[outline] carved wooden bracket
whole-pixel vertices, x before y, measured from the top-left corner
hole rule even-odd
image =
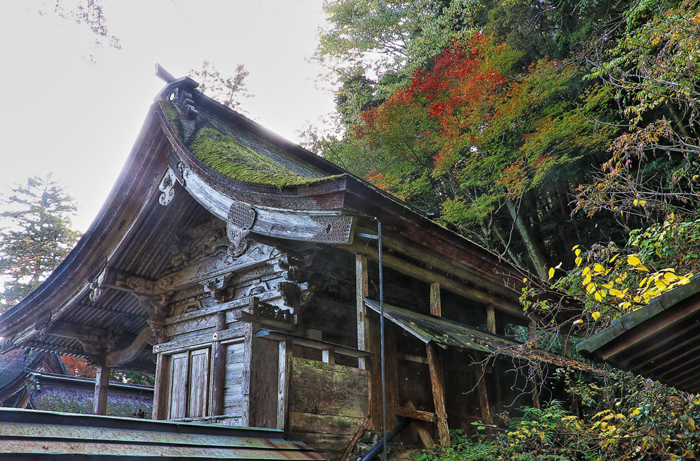
[[[95,279],[89,283],[89,287],[90,291],[89,298],[92,302],[96,302],[103,292],[104,282],[107,277],[108,272],[108,268],[106,266]]]
[[[159,185],[159,189],[161,192],[159,199],[159,203],[164,206],[167,206],[171,202],[174,197],[175,193],[174,188],[177,178],[175,172],[169,167],[168,167]]]
[[[279,330],[292,331],[296,330],[297,316],[288,310],[266,303],[259,301],[257,297],[251,297],[249,306],[241,310],[233,311],[233,319],[243,322],[254,322],[259,323],[264,326],[275,328]]]
[[[220,302],[227,302],[234,298],[235,287],[229,284],[233,274],[229,273],[205,281],[201,283],[205,291],[211,294],[212,298]]]
[[[168,305],[170,296],[163,293],[155,296],[147,296],[135,294],[139,300],[139,304],[145,309],[148,315],[147,321],[152,330],[153,333],[160,342],[164,342],[167,338],[165,326],[165,320],[171,314]]]

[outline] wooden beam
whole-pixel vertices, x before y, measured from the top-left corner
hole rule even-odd
[[[106,415],[107,404],[108,400],[108,390],[110,369],[105,366],[101,365],[98,366],[95,380],[94,405],[94,414],[99,415]]]
[[[282,332],[273,331],[265,329],[260,329],[255,333],[255,337],[269,340],[280,341],[290,340],[293,344],[318,350],[332,350],[334,353],[351,357],[358,357],[363,358],[370,357],[372,353],[324,341],[310,339],[297,336]]]
[[[155,337],[150,326],[146,326],[126,349],[111,352],[106,356],[105,363],[107,367],[112,368],[132,361],[139,357],[145,346],[154,342]]]
[[[423,445],[427,449],[432,449],[434,446],[434,442],[426,425],[428,425],[422,420],[421,421],[412,423],[412,426],[416,432]],[[424,412],[417,410],[416,409],[412,401],[408,401],[404,410],[408,412],[418,412],[413,414],[417,416],[424,416],[431,415],[435,419],[430,422],[435,422],[437,419],[436,415],[432,413]],[[413,418],[416,419],[420,419],[422,418]],[[408,416],[409,418],[412,416]]]
[[[356,299],[357,321],[357,349],[367,351],[370,344],[369,331],[369,324],[366,313],[364,298],[369,295],[368,282],[367,257],[357,253],[355,262],[356,284]],[[363,358],[358,358],[358,368],[363,369],[367,368],[366,360]]]
[[[440,288],[440,284],[433,282],[430,286],[430,313],[436,316],[441,317],[441,303]]]
[[[442,368],[437,353],[435,344],[432,341],[426,344],[427,357],[430,371],[430,375],[433,398],[437,420],[438,432],[441,446],[446,447],[450,445],[450,438],[445,407],[444,392],[444,382]]]
[[[369,417],[366,417],[363,422],[358,428],[358,429],[346,448],[337,461],[346,461],[348,457],[353,450],[355,446],[360,438],[364,433],[368,426],[369,422]]]
[[[394,411],[396,415],[413,419],[423,421],[434,423],[438,420],[435,413],[423,411],[415,409],[415,408],[411,402],[404,407],[396,407]]]
[[[107,338],[108,334],[107,330],[103,329],[75,323],[57,320],[49,327],[48,334],[55,336],[78,340],[82,342],[97,343],[101,343]]]
[[[428,283],[439,283],[442,289],[446,289],[454,293],[485,304],[493,304],[498,310],[509,314],[517,318],[521,318],[526,322],[522,308],[517,302],[503,299],[491,293],[470,286],[458,280],[442,275],[431,269],[415,265],[384,251],[383,256],[383,265],[406,275]],[[378,260],[378,254],[376,248],[369,246],[363,246],[363,253],[374,260]]]

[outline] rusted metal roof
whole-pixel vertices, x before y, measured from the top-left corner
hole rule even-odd
[[[426,344],[431,341],[443,347],[449,346],[489,354],[495,354],[510,357],[517,359],[545,362],[558,367],[572,368],[590,373],[607,374],[603,371],[573,359],[548,352],[534,347],[530,344],[526,344],[482,331],[470,326],[442,318],[422,314],[384,303],[384,317],[394,323]],[[379,313],[380,307],[377,301],[365,298],[366,306]]]
[[[79,415],[11,409],[0,409],[0,459],[45,459],[49,457],[68,457],[77,460],[109,457],[110,460],[143,459],[155,458],[212,460],[217,459],[275,460],[319,460],[324,459],[301,442],[284,441],[282,431],[270,429],[256,429],[204,424],[180,423],[87,415]]]
[[[595,360],[606,362],[616,367],[654,379],[691,393],[700,392],[700,310],[700,277],[696,276],[687,284],[655,298],[646,306],[617,320],[608,328],[579,343],[576,349]]]

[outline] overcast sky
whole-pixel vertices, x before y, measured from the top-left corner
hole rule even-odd
[[[153,74],[156,61],[177,78],[185,76],[190,69],[199,69],[203,59],[211,60],[223,75],[233,75],[236,64],[244,64],[250,73],[246,83],[254,97],[246,100],[243,105],[253,119],[281,135],[296,142],[296,134],[308,120],[313,123],[333,110],[333,95],[318,88],[316,77],[322,70],[308,60],[315,48],[317,31],[323,20],[320,0],[107,0],[104,11],[109,31],[120,39],[122,50],[104,48],[94,53],[96,64],[87,62],[94,36],[82,28],[26,8],[30,5],[41,7],[42,1],[0,0],[0,82],[3,94],[0,105],[0,192],[5,192],[15,183],[24,183],[28,176],[52,174],[78,202],[81,213],[74,220],[75,227],[84,232],[96,215],[114,183],[136,138],[153,98],[165,84]]]

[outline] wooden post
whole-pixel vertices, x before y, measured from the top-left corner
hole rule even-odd
[[[535,343],[536,343],[537,335],[537,327],[536,323],[533,319],[529,319],[528,327],[529,331],[529,341]]]
[[[441,317],[441,306],[440,283],[431,283],[430,288],[430,313],[436,316]]]
[[[290,388],[292,359],[292,350],[293,346],[291,341],[279,341],[279,348],[278,374],[277,423],[277,428],[284,431],[286,439],[289,434],[289,408]]]
[[[108,390],[110,369],[102,365],[97,367],[97,371],[95,381],[94,404],[94,414],[99,415],[106,415],[108,396]]]
[[[486,307],[487,324],[487,328],[486,328],[489,333],[496,334],[495,308],[493,304],[488,304]]]
[[[225,378],[226,372],[226,347],[218,340],[213,343],[213,348],[212,387],[211,415],[224,415],[224,410]],[[218,312],[216,326],[217,332],[223,331],[227,328],[225,316],[225,312]]]
[[[335,355],[333,349],[326,349],[322,350],[322,362],[327,364],[334,365],[335,363]]]
[[[478,362],[474,365],[475,377],[477,381],[477,391],[478,395],[482,421],[488,424],[492,423],[486,383],[486,370],[484,366]],[[476,355],[477,360],[481,359],[480,355]]]
[[[367,260],[364,255],[356,255],[356,296],[357,318],[357,349],[366,351],[370,343],[369,334],[369,324],[366,313],[366,308],[364,303],[364,299],[368,294],[368,281]],[[365,358],[358,358],[358,368],[363,369],[367,368]]]
[[[441,446],[446,447],[450,445],[450,438],[445,407],[443,377],[442,368],[437,356],[436,345],[432,342],[426,343],[426,348],[431,380],[433,398],[437,420],[438,432]]]
[[[250,427],[252,423],[252,408],[251,389],[252,369],[253,363],[252,359],[253,353],[253,348],[256,344],[253,337],[255,329],[258,325],[253,323],[245,323],[244,347],[243,360],[242,393],[242,410],[241,425]]]

